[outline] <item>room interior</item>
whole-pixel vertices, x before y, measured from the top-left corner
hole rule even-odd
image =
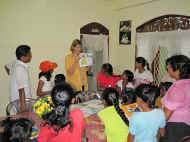
[[[1,20],[0,25],[0,46],[1,56],[0,65],[1,69],[0,76],[0,88],[1,92],[0,115],[5,115],[5,108],[8,101],[9,87],[9,77],[4,70],[4,65],[15,59],[15,48],[20,44],[29,44],[32,48],[33,58],[30,64],[30,69],[31,83],[33,95],[35,98],[35,88],[37,87],[38,75],[39,71],[38,67],[41,60],[48,59],[52,60],[58,63],[59,68],[54,73],[65,73],[64,68],[64,56],[69,53],[70,45],[73,39],[80,38],[80,30],[83,26],[93,22],[99,23],[106,27],[109,31],[109,53],[108,51],[109,58],[105,59],[113,65],[115,73],[120,74],[126,68],[133,70],[134,69],[137,41],[137,35],[136,28],[148,21],[157,17],[165,15],[181,15],[190,16],[190,1],[188,0],[120,0],[53,0],[9,0],[0,0],[0,16]],[[132,40],[131,45],[119,45],[119,22],[123,20],[132,20]]]

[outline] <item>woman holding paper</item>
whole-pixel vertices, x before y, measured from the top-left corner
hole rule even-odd
[[[79,63],[80,59],[80,54],[82,50],[81,44],[80,40],[76,39],[72,42],[70,50],[73,52],[65,57],[65,62],[66,78],[67,82],[71,84],[73,88],[77,91],[86,91],[88,90],[87,75],[87,71],[88,71],[87,67],[80,67]]]

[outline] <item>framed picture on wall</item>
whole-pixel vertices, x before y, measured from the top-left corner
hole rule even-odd
[[[131,20],[126,20],[128,21],[120,21],[119,36],[119,43],[124,45],[128,45],[131,44]]]

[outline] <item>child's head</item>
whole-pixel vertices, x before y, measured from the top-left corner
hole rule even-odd
[[[39,78],[43,77],[42,76],[46,77],[49,82],[52,76],[52,74],[55,68],[57,68],[57,64],[54,62],[53,62],[46,60],[47,61],[42,61],[40,64],[39,68],[41,71],[39,74]]]
[[[143,108],[144,107],[154,108],[155,107],[155,103],[156,99],[159,95],[160,91],[159,93],[159,88],[155,86],[147,84],[142,84],[138,86],[135,91],[137,96],[137,102],[139,106]]]
[[[133,82],[134,76],[133,72],[132,72],[129,70],[125,70],[122,75],[122,79],[128,81],[129,82]]]
[[[145,58],[143,57],[137,57],[136,60],[135,68],[141,71],[144,70],[145,70],[145,65],[149,71],[150,70],[149,65]]]
[[[54,83],[56,85],[64,84],[66,79],[64,74],[58,74],[55,76]]]
[[[170,76],[175,79],[177,80],[181,79],[185,79],[188,78],[188,77],[190,73],[189,69],[190,63],[189,65],[190,60],[187,56],[181,55],[177,55],[173,56],[169,58],[166,60],[166,64],[167,70]]]
[[[170,82],[161,82],[159,87],[160,89],[160,96],[163,97],[167,91],[172,85],[174,83]]]
[[[21,62],[27,63],[31,61],[32,57],[31,48],[27,45],[21,45],[17,47],[16,51],[16,55],[17,59],[23,61]]]
[[[106,63],[102,65],[102,69],[103,73],[109,76],[113,75],[113,68],[111,64],[110,63]]]
[[[69,108],[74,94],[73,88],[68,84],[66,82],[65,84],[61,84],[54,87],[51,93],[52,100],[54,107],[53,111],[41,117],[47,121],[48,124],[52,126],[54,125],[59,129],[64,127],[69,124],[70,124],[69,112]]]
[[[5,142],[29,142],[31,136],[33,124],[32,121],[29,120],[24,118],[17,119],[13,119],[7,118],[9,119],[4,120],[2,126],[4,127],[3,140]]]
[[[103,92],[102,96],[104,101],[105,106],[114,106],[114,107],[118,114],[126,125],[129,125],[129,122],[126,116],[125,115],[125,114],[121,108],[120,109],[119,102],[119,94],[116,89],[112,88],[106,88]]]
[[[105,106],[111,106],[115,104],[119,103],[119,94],[116,89],[112,88],[106,88],[103,92],[102,97],[104,101]]]
[[[135,90],[131,88],[126,88],[124,94],[122,96],[122,103],[127,104],[131,104],[136,102],[136,97]]]

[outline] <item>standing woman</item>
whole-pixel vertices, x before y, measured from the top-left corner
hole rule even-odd
[[[76,39],[72,42],[70,50],[73,52],[65,57],[65,62],[66,78],[68,83],[70,83],[75,90],[76,91],[82,91],[82,90],[86,91],[88,90],[87,75],[87,71],[88,71],[87,67],[80,67],[79,62],[80,58],[80,54],[82,50],[81,44],[80,40]]]
[[[190,135],[190,59],[187,57],[183,55],[176,55],[167,59],[166,63],[168,72],[171,77],[177,80],[169,89],[164,97],[163,96],[162,102],[167,120],[165,141],[168,142],[178,142],[181,140],[185,137]]]

